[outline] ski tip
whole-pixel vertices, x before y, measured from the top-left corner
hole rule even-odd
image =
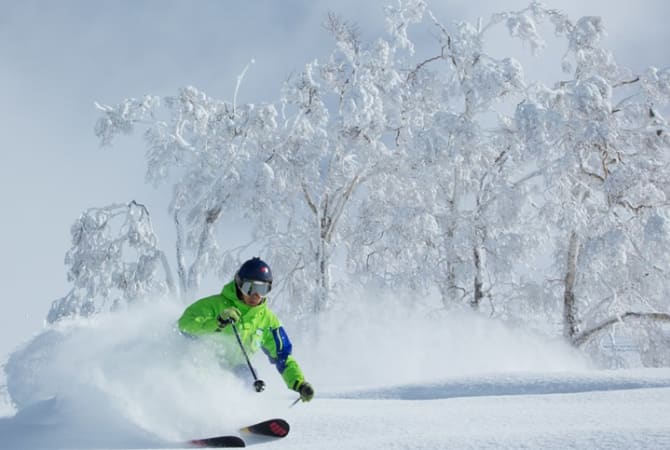
[[[189,441],[192,446],[208,448],[236,448],[245,447],[245,443],[243,439],[237,436],[231,436],[221,436],[202,439],[197,439]]]
[[[254,424],[240,429],[240,431],[257,435],[272,437],[282,438],[288,435],[290,427],[287,421],[283,419],[275,418]]]

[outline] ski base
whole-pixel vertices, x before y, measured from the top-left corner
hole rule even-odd
[[[227,435],[223,436],[220,436],[208,438],[192,440],[188,442],[193,445],[198,447],[219,448],[234,448],[245,447],[245,441],[241,438],[237,436],[231,435]]]
[[[290,430],[288,422],[283,419],[276,418],[257,423],[240,429],[240,432],[256,435],[277,438],[282,438],[287,436]]]

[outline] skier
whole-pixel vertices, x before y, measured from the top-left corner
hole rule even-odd
[[[291,353],[292,345],[286,332],[277,317],[267,306],[267,296],[272,286],[272,274],[269,266],[257,256],[243,263],[235,275],[233,280],[224,286],[221,293],[200,299],[186,308],[178,322],[180,330],[187,335],[196,336],[211,335],[219,339],[224,352],[223,357],[232,368],[245,365],[245,360],[234,335],[234,331],[230,325],[234,323],[245,350],[252,354],[261,348],[277,368],[288,388],[298,392],[302,401],[307,402],[313,398],[314,391],[311,385],[305,381],[302,371]]]

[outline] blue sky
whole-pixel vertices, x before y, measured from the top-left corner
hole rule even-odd
[[[157,231],[169,236],[171,225],[162,215],[166,206],[165,193],[144,184],[143,149],[139,138],[121,138],[113,149],[100,149],[92,131],[97,115],[93,102],[114,104],[126,97],[137,97],[145,94],[172,95],[182,86],[193,85],[214,97],[232,99],[237,76],[251,59],[255,60],[240,89],[239,102],[255,102],[276,100],[283,80],[310,60],[327,56],[333,43],[321,24],[330,10],[358,24],[365,39],[373,39],[383,33],[382,5],[390,1],[318,0],[201,0],[197,1],[125,0],[110,2],[83,0],[46,1],[0,0],[0,202],[3,212],[0,227],[0,293],[0,357],[40,330],[51,301],[68,291],[63,258],[69,246],[69,226],[85,208],[135,199],[151,206]],[[573,19],[583,15],[601,15],[610,32],[608,43],[621,61],[637,70],[649,64],[668,66],[666,18],[670,15],[670,3],[659,0],[639,0],[632,9],[630,2],[595,0],[588,1],[566,0],[545,3],[570,13]],[[472,20],[501,10],[518,9],[529,3],[521,0],[429,1],[439,20]],[[541,64],[526,69],[543,71]],[[170,251],[169,237],[163,241]]]

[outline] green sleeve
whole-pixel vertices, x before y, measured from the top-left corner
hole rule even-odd
[[[305,380],[301,369],[295,358],[291,355],[292,349],[292,345],[285,330],[278,322],[273,327],[267,328],[263,337],[262,346],[264,351],[269,358],[272,364],[274,364],[281,375],[288,388],[295,390],[300,383]]]
[[[293,356],[289,356],[287,360],[286,367],[282,375],[284,381],[289,389],[297,390],[298,386],[304,381],[304,376],[302,371],[298,364],[295,360]]]
[[[221,301],[219,296],[212,296],[198,300],[187,308],[179,319],[178,324],[180,330],[184,333],[194,335],[200,335],[214,332],[218,329],[219,325],[217,318],[221,307]]]

